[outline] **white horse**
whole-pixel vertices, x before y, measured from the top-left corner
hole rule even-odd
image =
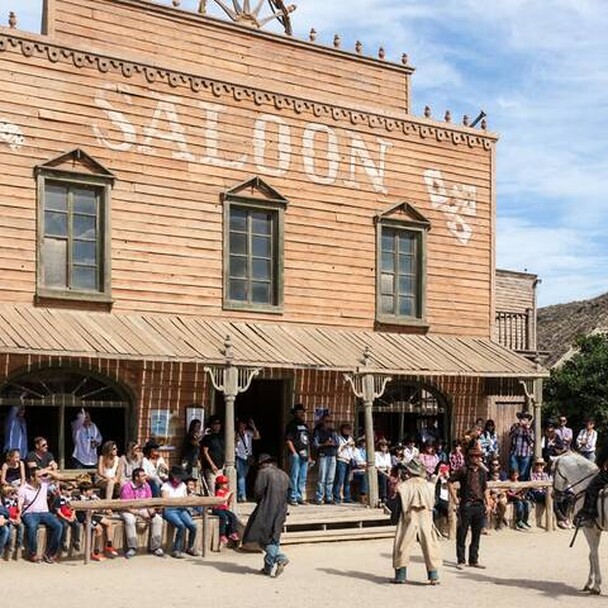
[[[553,487],[556,501],[563,497],[568,497],[574,502],[574,512],[578,511],[584,503],[585,490],[598,471],[598,467],[592,462],[575,452],[568,452],[554,459],[553,468]],[[600,595],[602,582],[599,558],[599,544],[602,532],[608,530],[605,514],[608,512],[606,498],[603,491],[598,500],[598,510],[600,516],[595,524],[584,525],[583,530],[589,546],[589,559],[590,565],[589,576],[583,590],[595,595]]]

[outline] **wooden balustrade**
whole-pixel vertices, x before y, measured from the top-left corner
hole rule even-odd
[[[497,338],[499,343],[516,351],[532,351],[535,347],[532,332],[532,311],[529,309],[524,312],[519,312],[497,311],[496,316]]]

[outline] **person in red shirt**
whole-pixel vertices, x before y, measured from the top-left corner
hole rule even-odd
[[[225,498],[224,503],[213,508],[211,512],[219,518],[220,536],[220,544],[227,545],[229,540],[236,541],[240,540],[237,531],[237,519],[235,514],[229,510],[228,506],[232,498],[232,493],[228,488],[229,481],[227,477],[223,475],[219,475],[216,479],[215,496]]]

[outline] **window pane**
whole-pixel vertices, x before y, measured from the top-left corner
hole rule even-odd
[[[243,280],[239,280],[231,279],[229,282],[229,299],[239,301],[247,301],[247,283]]]
[[[247,235],[242,233],[232,232],[230,234],[230,253],[234,253],[244,255],[247,253]]]
[[[381,295],[394,295],[394,275],[390,274],[381,274]]]
[[[244,232],[247,228],[247,211],[243,209],[231,207],[230,212],[230,231],[239,231]]]
[[[94,267],[78,266],[74,266],[72,273],[72,288],[79,290],[98,290],[97,281],[97,269]]]
[[[66,213],[46,212],[45,215],[45,236],[49,235],[67,237],[68,233],[68,225],[67,220],[68,216]]]
[[[43,244],[42,253],[44,268],[44,285],[48,287],[67,287],[67,241],[49,238],[45,238]]]
[[[406,297],[399,297],[399,315],[406,316],[413,316],[415,315],[414,311],[413,298]]]
[[[414,258],[409,255],[399,255],[399,272],[403,274],[412,274],[414,271]]]
[[[72,189],[73,201],[73,209],[74,213],[96,215],[97,211],[97,193],[94,189],[76,188]]]
[[[73,264],[90,265],[96,265],[97,261],[97,251],[96,242],[84,241],[74,241],[73,246]]]
[[[394,298],[391,296],[382,295],[381,300],[381,307],[382,313],[387,314],[394,314]]]
[[[55,184],[46,183],[45,188],[45,200],[44,205],[46,210],[67,211],[68,206],[67,201],[67,197],[68,187]]]
[[[96,240],[97,235],[96,230],[96,217],[79,215],[73,215],[73,234],[74,238],[90,240]]]
[[[392,252],[394,247],[394,234],[392,231],[382,230],[382,251]]]
[[[257,257],[264,257],[271,258],[271,239],[268,237],[254,236],[252,239],[252,254]]]
[[[271,264],[270,260],[258,259],[253,258],[252,263],[252,278],[254,279],[271,280]]]
[[[252,221],[252,233],[262,235],[271,235],[272,219],[272,214],[268,213],[253,212],[251,213]]]
[[[252,302],[259,303],[271,303],[270,290],[270,283],[252,282]]]
[[[413,235],[401,232],[399,235],[399,249],[400,253],[413,253],[413,247],[414,239]]]
[[[392,253],[387,252],[383,252],[382,255],[382,269],[381,267],[382,272],[390,272],[388,273],[394,272],[394,257]]]
[[[229,275],[230,277],[245,278],[247,275],[247,261],[245,257],[232,255],[230,257],[230,270]]]
[[[415,286],[414,281],[414,277],[410,275],[399,275],[399,293],[402,295],[414,295],[414,288]]]

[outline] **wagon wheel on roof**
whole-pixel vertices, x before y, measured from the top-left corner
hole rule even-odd
[[[277,20],[283,27],[286,35],[292,36],[292,29],[290,15],[296,8],[295,4],[286,5],[283,0],[238,0],[232,0],[232,6],[227,5],[227,0],[213,0],[226,14],[229,18],[235,22],[257,28],[261,28],[272,21]],[[199,11],[205,14],[207,1],[201,0],[199,4]]]

